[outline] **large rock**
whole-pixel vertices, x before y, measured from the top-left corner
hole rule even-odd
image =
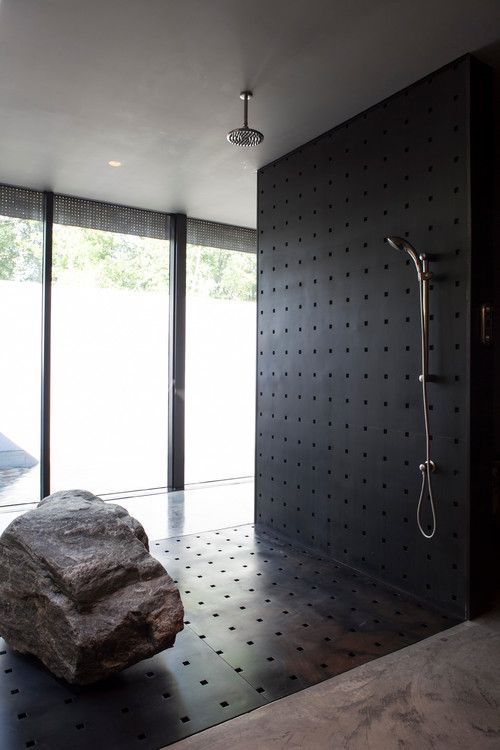
[[[96,681],[173,645],[177,634],[183,627],[183,608],[177,588],[161,564],[148,553],[148,538],[142,526],[122,507],[104,502],[87,491],[75,490],[55,493],[41,501],[37,508],[15,519],[0,536],[0,633],[15,650],[36,655],[54,674],[72,683],[85,684]]]

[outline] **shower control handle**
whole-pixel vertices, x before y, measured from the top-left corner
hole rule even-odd
[[[481,307],[481,343],[484,345],[490,345],[493,340],[493,309],[491,304],[487,303],[483,303]]]

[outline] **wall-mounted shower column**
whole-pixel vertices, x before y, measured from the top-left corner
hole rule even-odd
[[[431,539],[436,534],[436,515],[431,476],[437,467],[431,458],[430,442],[429,409],[427,386],[429,379],[428,365],[429,343],[429,282],[432,277],[427,256],[423,254],[418,255],[414,247],[405,239],[395,236],[389,236],[385,239],[393,248],[406,252],[413,260],[417,273],[419,289],[421,340],[421,371],[419,378],[422,388],[422,396],[425,431],[425,451],[426,455],[425,462],[419,465],[419,469],[422,474],[422,481],[420,494],[417,506],[417,525],[422,535],[427,539]],[[425,494],[427,488],[432,519],[431,530],[428,534],[423,527],[421,519],[422,505]]]
[[[421,338],[421,370],[420,379],[422,387],[422,396],[425,431],[426,457],[425,463],[418,465],[423,477],[416,515],[418,527],[421,533],[425,538],[430,539],[435,536],[437,525],[435,504],[433,493],[431,474],[436,470],[436,465],[431,458],[428,393],[427,388],[429,380],[429,369],[428,365],[429,355],[429,282],[432,276],[429,270],[428,260],[426,254],[420,254],[419,259],[421,265],[418,273],[420,306]],[[423,527],[421,517],[422,505],[427,487],[428,496],[432,519],[431,529],[428,534]]]

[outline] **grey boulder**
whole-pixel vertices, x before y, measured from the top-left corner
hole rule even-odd
[[[120,506],[104,502],[87,491],[74,490],[54,493],[41,501],[37,508],[15,519],[0,536],[0,635],[17,651],[35,655],[57,676],[71,683],[86,684],[99,680],[173,645],[177,633],[183,629],[184,612],[178,589],[161,564],[149,554],[147,537],[143,527]]]

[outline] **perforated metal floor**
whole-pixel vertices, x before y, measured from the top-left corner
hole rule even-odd
[[[112,679],[90,688],[73,688],[53,678],[36,660],[15,654],[0,639],[0,747],[4,750],[120,749],[137,748],[153,750],[419,640],[452,625],[455,621],[412,601],[356,572],[288,545],[247,525],[235,528],[178,537],[151,543],[151,549],[178,582],[186,612],[186,628],[178,637],[174,648],[132,667]]]

